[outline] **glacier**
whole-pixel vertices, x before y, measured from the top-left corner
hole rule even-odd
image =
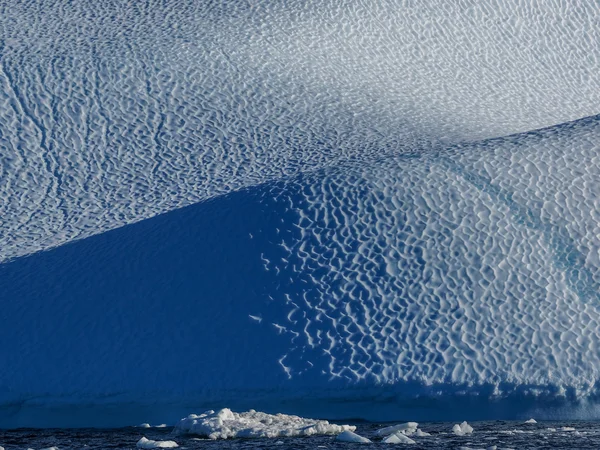
[[[124,426],[143,422],[172,424],[194,411],[227,407],[326,418],[445,420],[516,418],[598,417],[600,294],[600,85],[600,9],[594,2],[513,0],[339,2],[253,1],[141,3],[0,1],[0,413],[0,427]]]

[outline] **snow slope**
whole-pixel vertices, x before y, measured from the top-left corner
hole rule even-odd
[[[67,2],[63,0],[39,1],[0,1],[0,218],[0,262],[95,234],[244,187],[351,159],[507,135],[557,124],[599,113],[600,81],[596,73],[600,56],[600,11],[595,1],[473,0],[443,4],[436,0],[363,2],[326,0],[273,2],[235,0],[213,3],[184,0],[140,3],[121,0]]]
[[[224,2],[220,5],[178,2],[173,4],[87,3],[0,4],[0,268],[0,426],[116,426],[143,423],[172,423],[194,411],[225,407],[300,414],[304,417],[433,420],[596,415],[600,334],[600,134],[598,60],[600,41],[599,12],[592,2],[463,2],[441,8],[437,2],[287,2],[283,8],[267,2]]]

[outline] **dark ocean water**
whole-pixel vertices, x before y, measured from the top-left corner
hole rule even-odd
[[[95,429],[50,429],[42,430],[34,429],[0,430],[0,443],[6,450],[21,449],[33,449],[38,450],[57,446],[60,450],[77,449],[135,449],[137,441],[143,436],[155,440],[175,440],[182,449],[207,449],[211,450],[238,449],[342,449],[364,447],[389,448],[390,444],[382,444],[375,435],[375,430],[388,425],[357,423],[357,433],[373,440],[374,444],[360,444],[337,442],[333,436],[322,436],[295,438],[257,439],[239,439],[215,441],[200,439],[189,436],[173,435],[172,428],[127,428],[103,430]],[[540,422],[536,424],[526,424],[520,422],[496,421],[494,422],[472,422],[475,432],[469,436],[456,436],[450,432],[453,423],[420,423],[419,428],[430,433],[431,437],[412,437],[418,443],[414,445],[398,444],[392,448],[429,449],[458,449],[462,447],[477,449],[484,449],[495,446],[499,449],[600,449],[600,422]],[[562,430],[563,427],[573,427],[575,431]]]

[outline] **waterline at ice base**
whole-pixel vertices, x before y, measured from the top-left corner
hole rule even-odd
[[[435,2],[381,2],[371,5],[348,2],[224,2],[213,7],[182,1],[145,8],[116,2],[40,5],[39,23],[23,12],[24,4],[0,7],[0,427],[128,426],[144,422],[173,424],[192,413],[224,408],[294,414],[309,418],[385,420],[594,419],[599,417],[600,317],[600,115],[600,81],[595,72],[600,53],[599,13],[586,2],[464,2],[438,9]]]

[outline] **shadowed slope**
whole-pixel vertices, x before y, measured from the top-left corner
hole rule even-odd
[[[240,191],[48,251],[0,265],[0,319],[8,344],[0,347],[0,423],[4,426],[126,425],[143,421],[171,421],[193,410],[210,407],[256,408],[317,416],[377,419],[505,418],[523,415],[539,405],[562,407],[581,405],[596,396],[600,320],[599,165],[600,119],[594,117],[548,129],[470,145],[359,161]]]

